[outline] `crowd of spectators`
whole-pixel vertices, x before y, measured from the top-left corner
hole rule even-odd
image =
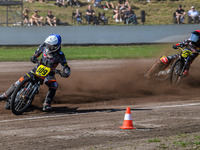
[[[96,7],[100,9],[108,10],[114,14],[111,18],[112,20],[116,22],[121,22],[125,24],[138,24],[137,17],[132,7],[129,2],[129,0],[117,0],[117,1],[116,5],[112,4],[112,0],[92,0],[90,4],[88,4],[88,8],[84,12],[80,12],[79,9],[76,10],[75,17],[78,25],[82,24],[83,22],[87,22],[88,25],[94,24],[95,25],[104,24],[108,23],[108,19],[111,17],[106,17],[106,15],[105,11],[98,11],[98,13],[97,14],[93,8],[92,10],[92,6]],[[23,23],[32,26],[32,25],[43,26],[41,25],[57,26],[57,20],[56,16],[53,15],[51,10],[48,11],[46,17],[44,17],[40,16],[38,10],[35,10],[33,15],[29,18],[29,16],[30,10],[26,7],[23,12]],[[194,6],[191,6],[191,8],[187,13],[182,7],[182,5],[179,5],[178,9],[174,12],[174,21],[178,24],[184,24],[186,16],[188,17],[188,23],[200,23],[200,17],[199,13],[195,8]],[[55,0],[55,5],[61,7],[74,6],[81,7],[80,2],[77,0]],[[29,2],[34,2],[34,0],[25,0]],[[43,2],[45,0],[36,0],[39,2]]]
[[[186,12],[182,7],[182,5],[179,5],[179,7],[176,11],[175,14],[175,19],[177,24],[184,24],[185,22],[184,23],[186,15],[188,16],[188,23],[192,23],[192,22],[196,23],[200,23],[200,15],[198,11],[194,9],[196,8],[193,6],[191,6],[191,8],[186,14]]]
[[[29,14],[30,10],[27,8],[26,7],[23,11],[23,24],[26,25],[31,26],[35,25],[40,26],[46,25],[53,26],[57,26],[57,18],[53,15],[51,10],[48,10],[47,14],[45,20],[46,18],[45,24],[44,21],[44,17],[43,17],[39,15],[39,11],[37,9],[33,11],[35,12],[32,14],[30,20],[29,18]]]
[[[76,12],[73,14],[76,19],[77,25],[79,25],[83,23],[83,19],[87,22],[88,25],[94,24],[95,25],[104,24],[104,25],[108,23],[108,19],[110,18],[117,22],[123,22],[127,24],[131,23],[136,24],[137,21],[135,13],[132,10],[128,0],[118,0],[116,5],[115,7],[111,0],[92,0],[85,12],[84,16],[82,11],[81,13],[78,8],[77,10],[76,8]],[[35,25],[38,26],[48,25],[51,26],[57,26],[57,17],[52,14],[52,10],[48,10],[46,17],[40,16],[39,14],[39,10],[34,10],[34,14],[30,15],[31,11],[27,8],[25,8],[23,12],[23,25],[27,24],[29,26]],[[78,0],[54,0],[57,2],[53,3],[59,7],[76,6],[81,7],[81,6]],[[106,17],[106,15],[105,11],[100,11],[96,14],[93,8],[92,10],[92,6],[102,9],[107,10],[111,10],[109,11],[114,13],[112,17]],[[25,0],[28,2],[35,2],[35,0]],[[32,17],[29,18],[29,15]],[[40,0],[36,0],[39,1],[40,3]]]

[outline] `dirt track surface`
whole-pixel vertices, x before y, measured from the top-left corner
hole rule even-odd
[[[167,138],[182,133],[200,134],[200,114],[199,112],[200,98],[199,90],[200,86],[199,69],[199,60],[195,60],[190,71],[190,76],[184,79],[180,87],[175,89],[170,87],[168,83],[154,83],[148,84],[143,76],[147,69],[155,60],[147,60],[137,59],[135,60],[109,60],[87,61],[69,61],[72,71],[70,78],[66,79],[57,76],[59,87],[53,103],[54,111],[47,113],[41,111],[42,102],[48,89],[43,85],[33,104],[35,106],[29,111],[20,116],[13,115],[10,111],[3,108],[4,102],[0,102],[0,149],[41,149],[46,150],[71,149],[73,150],[82,149],[160,149],[157,143],[148,143],[148,139],[159,138]],[[21,76],[30,70],[35,65],[28,62],[1,62],[0,79],[1,87],[0,92],[2,93]],[[132,130],[123,130],[119,128],[123,123],[127,106],[131,108],[131,112],[133,125],[136,129]],[[170,147],[170,149],[178,149],[175,147]]]

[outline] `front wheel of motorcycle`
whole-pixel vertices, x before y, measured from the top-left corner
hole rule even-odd
[[[182,74],[181,74],[183,69],[184,63],[181,59],[177,59],[173,64],[171,69],[170,78],[170,82],[173,86],[177,87],[179,85],[182,78]]]
[[[34,81],[30,78],[23,80],[16,88],[12,96],[11,101],[11,106],[10,106],[12,113],[16,115],[20,115],[27,110],[27,109],[31,104],[33,100],[33,97],[31,100],[29,97],[32,91],[32,87],[34,83]]]

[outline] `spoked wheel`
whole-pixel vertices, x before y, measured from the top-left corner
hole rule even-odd
[[[31,99],[29,99],[29,97],[32,92],[33,80],[30,78],[23,80],[17,87],[14,92],[11,99],[11,109],[12,113],[16,115],[20,115],[24,112],[25,112],[28,107],[30,106],[33,100],[33,98]]]
[[[181,60],[182,59],[177,59],[172,66],[171,72],[170,75],[170,81],[173,86],[178,86],[182,78],[182,72],[184,64],[183,63]]]

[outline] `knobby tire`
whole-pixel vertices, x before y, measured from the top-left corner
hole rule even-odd
[[[184,64],[182,60],[180,59],[178,59],[173,63],[170,75],[170,81],[172,85],[176,87],[177,86],[179,85],[182,78],[181,72],[182,72]]]
[[[16,115],[20,115],[26,111],[27,109],[31,104],[33,100],[34,99],[28,99],[27,101],[21,100],[21,97],[19,101],[18,100],[16,104],[16,97],[18,93],[27,83],[33,83],[33,80],[30,78],[27,79],[23,80],[16,88],[12,96],[11,101],[11,109],[12,113]],[[19,108],[16,107],[23,107],[18,109]]]

